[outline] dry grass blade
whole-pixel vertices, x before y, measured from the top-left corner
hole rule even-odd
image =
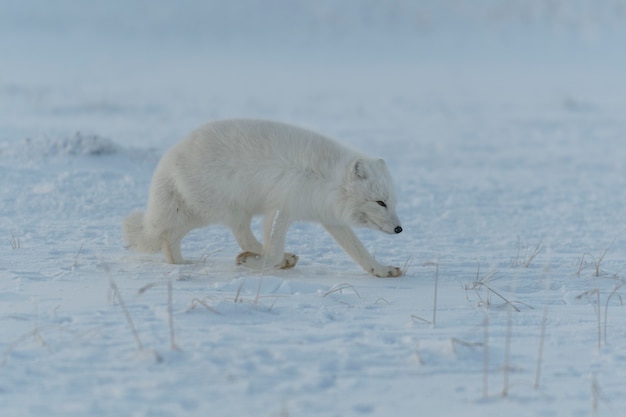
[[[262,275],[258,281],[258,283],[254,301],[254,304],[258,306],[259,302],[262,287],[263,279],[263,278]]]
[[[179,350],[175,340],[174,326],[173,313],[173,288],[172,279],[168,279],[167,284],[168,308],[168,323],[170,338],[170,346],[172,350]],[[138,290],[138,295],[142,295],[149,290],[158,286],[162,284],[161,282],[156,282],[145,285]]]
[[[523,264],[525,268],[529,268],[530,264],[534,259],[540,252],[542,248],[542,246],[543,240],[540,240],[533,250],[527,255],[525,260]]]
[[[199,257],[198,262],[194,262],[190,271],[185,269],[180,271],[179,276],[175,279],[178,281],[186,281],[190,280],[195,276],[208,276],[208,272],[198,272],[199,268],[200,269],[208,263],[208,259],[217,253],[221,252],[223,249],[220,248],[211,252],[204,251]]]
[[[417,360],[419,365],[422,366],[425,364],[419,351],[419,341],[416,342],[415,351],[416,358]]]
[[[131,316],[120,292],[113,278],[109,276],[110,280],[110,287],[113,292],[113,299],[117,298],[118,301],[128,323],[130,327],[132,333],[137,344],[139,350],[143,350],[144,348]]]
[[[502,396],[507,397],[509,393],[510,385],[510,372],[511,368],[510,361],[511,341],[512,335],[512,315],[510,307],[507,313],[507,326],[505,336],[505,351],[504,355],[503,378],[503,385]]]
[[[522,247],[521,239],[519,235],[517,235],[517,253],[515,258],[510,265],[514,267],[523,266],[524,268],[528,268],[532,262],[538,255],[542,251],[543,239],[538,242],[532,250],[527,246],[524,250],[523,260],[521,255]]]
[[[597,417],[598,415],[599,407],[601,402],[608,404],[610,408],[609,399],[605,395],[597,379],[596,373],[594,372],[591,377],[592,404],[592,416]]]
[[[8,241],[10,245],[13,250],[19,249],[22,247],[21,240],[19,234],[13,233],[11,233],[11,237]]]
[[[401,269],[403,277],[405,274],[406,276],[406,274],[408,270],[411,266],[413,262],[413,257],[409,257],[405,262],[402,268]]]
[[[80,246],[75,256],[72,264],[72,268],[76,268],[76,267],[78,264],[78,259],[82,250],[84,246],[84,241]]]
[[[547,306],[545,306],[541,324],[541,331],[538,351],[536,371],[534,387],[536,389],[538,389],[540,384],[541,371],[543,356],[543,350],[545,338],[545,334],[547,322],[547,310],[548,312]]]
[[[143,294],[149,290],[156,287],[160,285],[162,285],[162,283],[150,283],[145,285],[138,290],[138,295],[142,295]]]
[[[197,298],[193,298],[190,307],[189,306],[188,311],[194,310],[198,305],[202,306],[213,313],[217,315],[221,315],[221,313],[206,303],[206,298],[203,300]]]
[[[585,257],[589,257],[593,259],[595,264],[595,259],[591,254],[587,253],[583,253],[583,255],[581,256],[578,269],[576,273],[577,276],[580,276],[580,274],[587,266],[587,264],[585,262]]]
[[[591,380],[592,402],[592,415],[593,417],[597,417],[598,416],[598,412],[600,395],[600,390],[599,385],[596,378],[595,373],[592,376]]]
[[[54,325],[43,327],[37,327],[21,336],[7,347],[3,353],[2,366],[6,366],[9,357],[14,350],[23,342],[32,338],[41,346],[51,350],[50,348],[41,335],[41,331],[50,328],[55,328],[60,326]]]
[[[378,299],[373,303],[376,305],[381,304],[390,305],[390,302],[383,297],[378,297]]]
[[[578,270],[576,274],[579,275],[585,269],[589,266],[585,261],[585,257],[593,259],[592,266],[594,270],[593,275],[596,278],[600,277],[603,272],[601,268],[602,263],[605,257],[610,249],[617,239],[616,237],[605,249],[600,255],[597,259],[592,255],[588,253],[584,253],[580,259]]]
[[[433,328],[436,324],[437,303],[438,297],[438,292],[439,270],[439,261],[429,261],[424,263],[424,266],[435,266],[435,281],[434,285],[433,304],[433,309],[432,322]]]
[[[238,301],[239,303],[240,299],[241,292],[243,288],[245,281],[241,283],[238,288],[234,299],[233,302],[237,303]]]
[[[596,311],[597,323],[597,330],[598,350],[601,350],[601,343],[602,339],[601,332],[601,317],[600,294],[600,290],[596,288],[597,289],[588,290],[584,292],[576,297],[578,299],[586,298],[594,308],[595,313]]]
[[[324,293],[323,297],[326,297],[330,295],[338,292],[339,293],[343,293],[343,290],[349,289],[350,290],[360,299],[362,298],[361,297],[359,293],[353,285],[345,283],[343,283],[334,286],[325,293]]]
[[[595,277],[599,277],[600,275],[600,266],[605,256],[609,250],[615,242],[617,238],[614,238],[613,240],[601,254],[598,259],[595,270]]]
[[[411,317],[414,322],[422,322],[427,324],[432,325],[432,322],[428,320],[413,314],[411,314]]]
[[[496,279],[496,271],[491,271],[480,279],[480,264],[478,264],[477,272],[476,277],[476,281],[470,286],[466,286],[466,290],[473,289],[476,293],[482,303],[488,306],[490,305],[489,299],[485,300],[482,298],[478,290],[484,288],[487,290],[488,294],[492,294],[501,299],[504,303],[512,308],[517,312],[521,311],[515,304],[522,305],[529,308],[529,309],[533,309],[533,307],[523,302],[517,301],[512,301],[505,297],[500,292],[496,290],[491,286],[487,283]]]
[[[113,302],[117,299],[127,321],[137,345],[139,351],[148,353],[154,356],[155,360],[162,363],[163,359],[156,350],[149,349],[145,349],[142,343],[129,311],[116,283],[112,276],[109,274],[110,287],[109,287],[112,293],[112,300]],[[108,268],[109,267],[105,267],[106,272],[110,272]]]
[[[516,312],[520,312],[521,309],[515,305],[522,305],[530,309],[534,308],[530,305],[520,301],[510,300],[503,295],[498,291],[491,286],[487,284],[488,279],[486,278],[494,275],[491,274],[475,282],[470,285],[466,285],[465,288],[466,291],[471,289],[474,290],[479,299],[481,304],[488,306],[491,305],[489,299],[485,300],[480,294],[479,289],[483,288],[487,290],[488,294],[493,294],[504,302],[504,304],[513,308]]]
[[[468,348],[473,349],[477,347],[480,347],[484,344],[481,342],[470,342],[454,337],[450,339],[450,340],[452,344],[452,348],[455,353],[456,351],[456,346],[462,346]]]
[[[483,326],[483,378],[482,385],[483,400],[487,400],[489,393],[488,394],[489,377],[489,318],[486,311],[484,315]]]
[[[173,294],[172,281],[171,278],[168,282],[168,322],[170,337],[170,348],[173,350],[179,350],[179,349],[176,343],[174,326],[173,313]]]
[[[617,293],[618,289],[619,291],[624,284],[625,283],[621,282],[614,287],[612,291],[607,298],[605,305],[604,324],[604,342],[606,346],[607,344],[607,333],[608,313],[608,309],[611,298],[617,294],[618,299],[619,299],[620,305],[624,306],[623,305],[623,301],[621,295],[618,294]]]
[[[513,302],[508,299],[498,292],[491,287],[484,283],[479,283],[479,284],[498,297],[507,305],[508,305],[513,308],[516,312],[520,312],[521,310],[517,307],[513,303],[518,303],[523,304],[532,309],[532,307],[526,304],[519,302]]]

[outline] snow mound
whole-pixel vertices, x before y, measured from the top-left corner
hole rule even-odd
[[[68,137],[25,138],[11,148],[5,149],[3,153],[13,156],[25,155],[31,157],[37,156],[41,157],[58,156],[99,156],[112,155],[118,153],[119,148],[111,139],[95,134],[86,134],[81,132],[77,132]]]

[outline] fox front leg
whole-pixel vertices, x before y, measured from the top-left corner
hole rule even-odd
[[[378,263],[368,252],[351,228],[346,226],[342,226],[324,225],[325,228],[350,257],[366,271],[372,275],[379,277],[398,277],[403,275],[402,269],[392,266],[385,266]]]

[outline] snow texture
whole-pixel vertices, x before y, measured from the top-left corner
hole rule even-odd
[[[623,303],[626,274],[626,91],[625,74],[626,2],[622,0],[343,1],[265,0],[220,1],[112,0],[105,2],[0,0],[0,409],[3,416],[464,416],[615,416],[626,407],[626,316]],[[122,218],[145,205],[151,176],[161,154],[190,131],[207,121],[231,117],[251,117],[277,120],[310,128],[387,162],[397,186],[403,233],[394,237],[360,229],[359,236],[380,261],[408,268],[402,279],[377,279],[364,274],[318,225],[296,223],[288,235],[287,250],[301,256],[296,269],[258,274],[233,263],[239,249],[226,228],[212,227],[192,232],[182,243],[189,265],[168,266],[159,255],[137,255],[122,247]]]

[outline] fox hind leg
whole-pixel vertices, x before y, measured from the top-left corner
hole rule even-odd
[[[243,221],[231,223],[230,227],[236,240],[243,251],[260,254],[263,250],[263,245],[257,240],[252,231],[250,225],[252,218],[251,216],[246,216]]]
[[[269,266],[273,266],[282,269],[294,268],[298,260],[298,256],[290,253],[283,253],[286,233],[290,223],[286,217],[281,215],[279,211],[276,210],[266,214],[263,225],[264,233],[264,243],[262,246],[254,236],[250,228],[251,217],[247,221],[239,224],[232,228],[234,234],[243,251],[236,258],[237,265],[243,265],[255,268],[263,268]],[[282,259],[279,257],[282,252]]]
[[[162,241],[161,248],[167,262],[171,264],[180,264],[184,263],[181,250],[181,240],[171,240],[163,237]]]

